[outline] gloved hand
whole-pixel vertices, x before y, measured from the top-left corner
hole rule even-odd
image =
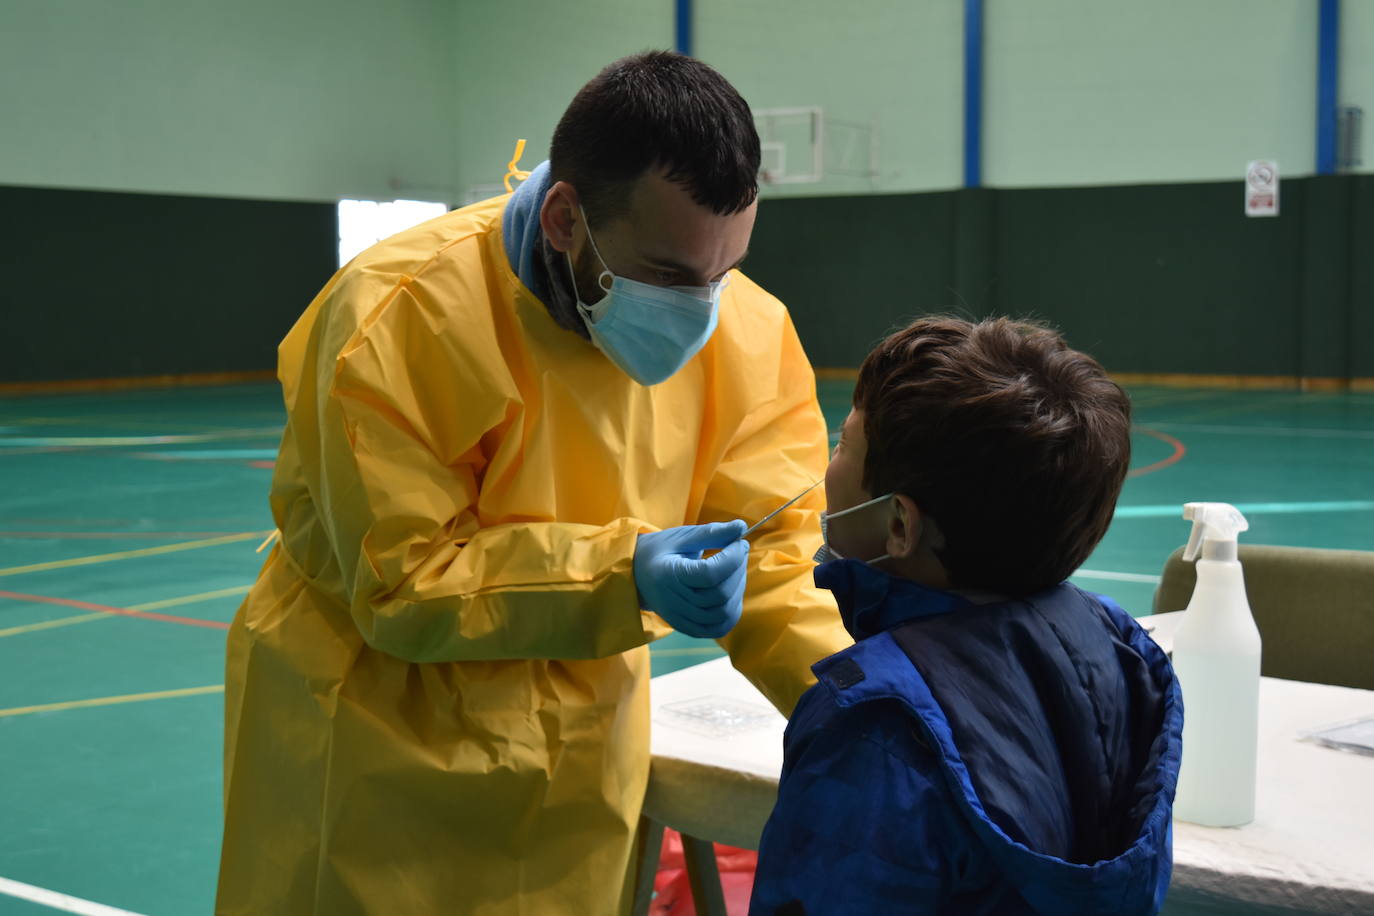
[[[693,637],[719,638],[729,632],[740,618],[746,581],[746,563],[751,544],[741,538],[748,526],[741,519],[731,522],[677,527],[638,536],[633,566],[641,608],[655,612],[677,631]],[[703,559],[702,552],[719,548],[719,553]]]

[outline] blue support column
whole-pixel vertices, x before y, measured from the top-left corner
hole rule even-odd
[[[688,56],[692,56],[692,15],[693,7],[692,0],[675,0],[675,22],[676,50],[680,53]]]
[[[964,186],[970,188],[981,187],[982,155],[983,85],[983,0],[965,0],[964,109]]]
[[[1340,0],[1320,0],[1318,54],[1316,168],[1318,174],[1334,174],[1336,170],[1337,123],[1340,17]]]

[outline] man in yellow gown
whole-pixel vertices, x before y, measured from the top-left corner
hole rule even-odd
[[[649,770],[649,642],[669,629],[718,639],[736,664],[784,714],[813,680],[809,665],[851,643],[828,596],[811,583],[820,495],[808,496],[743,541],[743,529],[824,474],[827,439],[812,372],[784,307],[737,270],[754,224],[759,144],[746,103],[707,65],[666,51],[618,60],[580,91],[557,127],[550,157],[512,194],[456,211],[380,243],[337,272],[280,345],[279,371],[288,417],[270,496],[281,537],[229,631],[226,691],[225,826],[216,912],[227,914],[602,914],[627,910],[634,838]]]

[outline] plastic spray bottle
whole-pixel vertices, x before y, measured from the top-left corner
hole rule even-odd
[[[1172,663],[1183,693],[1184,713],[1182,760],[1174,808],[1176,818],[1208,826],[1239,826],[1253,821],[1255,806],[1258,702],[1262,641],[1248,604],[1241,566],[1237,557],[1237,534],[1248,529],[1248,522],[1235,507],[1224,503],[1187,503],[1182,516],[1194,524],[1183,558],[1196,561],[1197,583],[1173,642]]]

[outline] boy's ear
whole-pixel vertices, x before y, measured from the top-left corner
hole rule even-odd
[[[909,558],[915,556],[921,546],[923,523],[923,517],[919,508],[910,497],[900,493],[895,493],[889,505],[886,553],[895,558]]]

